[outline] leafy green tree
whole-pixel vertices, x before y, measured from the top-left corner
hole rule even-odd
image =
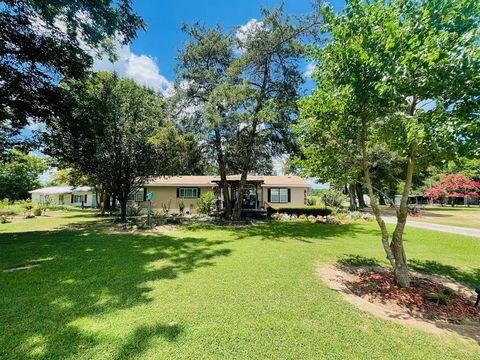
[[[294,21],[284,13],[282,5],[274,10],[262,9],[263,18],[257,27],[244,36],[238,38],[238,47],[241,51],[241,55],[235,62],[231,71],[243,81],[243,98],[241,111],[238,115],[241,125],[233,140],[235,151],[236,165],[241,175],[238,188],[238,199],[242,199],[246,183],[248,173],[255,168],[254,163],[260,158],[259,154],[266,152],[270,157],[291,150],[294,145],[294,139],[291,135],[291,126],[296,120],[298,114],[297,102],[300,97],[300,86],[303,82],[302,74],[299,68],[299,61],[305,54],[305,48],[303,40],[314,29],[318,26],[320,18],[315,11],[312,16]],[[241,201],[237,201],[233,215],[239,219],[241,208]]]
[[[238,90],[235,86],[235,78],[229,77],[229,70],[234,59],[234,42],[230,34],[226,34],[219,26],[208,29],[197,23],[190,27],[184,25],[183,29],[190,38],[180,53],[178,58],[176,94],[173,100],[178,110],[177,118],[183,123],[186,128],[195,131],[204,144],[204,157],[214,159],[213,164],[218,170],[224,202],[224,209],[227,216],[231,213],[231,203],[227,180],[229,169],[226,149],[234,127],[236,126],[233,111],[238,103],[235,94]]]
[[[17,143],[16,136],[28,122],[45,119],[58,109],[61,97],[57,82],[65,77],[80,78],[91,68],[94,56],[104,54],[114,58],[114,42],[118,41],[122,44],[127,44],[135,37],[138,29],[145,29],[145,25],[141,18],[132,11],[130,0],[84,1],[59,0],[55,1],[17,0],[2,1],[0,12],[0,154],[4,154],[9,148]]]
[[[8,198],[10,201],[21,200],[29,198],[29,191],[40,187],[39,175],[41,175],[47,168],[46,162],[41,158],[35,155],[27,154],[21,152],[13,149],[9,155],[9,160],[0,164],[0,199]]]
[[[285,15],[281,7],[274,10],[263,10],[263,19],[250,32],[239,34],[227,33],[218,26],[208,29],[198,24],[184,28],[190,38],[179,56],[179,65],[177,69],[177,107],[181,109],[179,117],[202,138],[207,158],[213,159],[211,168],[217,168],[220,175],[220,185],[225,203],[224,210],[226,216],[239,216],[242,201],[238,201],[233,212],[226,175],[240,173],[241,179],[237,198],[241,200],[248,172],[267,174],[272,172],[272,156],[289,149],[292,145],[290,125],[295,119],[302,75],[297,65],[305,49],[299,38],[312,31],[319,19],[313,16],[303,19],[295,24]]]
[[[107,194],[112,194],[119,200],[121,221],[126,221],[127,202],[131,194],[151,176],[171,175],[176,172],[177,132],[175,126],[168,121],[164,112],[164,103],[160,96],[152,90],[140,86],[128,79],[119,79],[114,73],[100,72],[84,80],[67,80],[63,82],[62,87],[69,101],[69,111],[62,116],[51,121],[51,126],[45,136],[48,147],[44,150],[64,164],[84,174],[101,186]]]
[[[371,205],[382,234],[382,244],[394,271],[396,281],[401,286],[409,286],[409,277],[403,241],[403,234],[408,212],[407,203],[416,169],[439,159],[447,159],[459,153],[478,152],[479,113],[479,82],[478,69],[480,8],[477,1],[468,0],[450,1],[428,1],[400,0],[363,2],[359,0],[348,1],[340,15],[327,8],[324,12],[325,29],[328,33],[328,42],[322,47],[312,46],[311,55],[318,64],[314,72],[317,88],[311,96],[303,101],[300,127],[306,168],[313,172],[323,166],[342,176],[341,168],[347,169],[347,163],[341,163],[346,150],[358,151],[361,155],[364,180],[371,200]],[[397,223],[389,245],[390,235],[381,216],[371,174],[371,150],[378,144],[398,153],[406,162],[401,201],[397,211]]]

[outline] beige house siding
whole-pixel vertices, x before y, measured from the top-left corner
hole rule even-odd
[[[170,208],[171,213],[179,213],[179,204],[181,200],[185,207],[190,209],[192,213],[196,213],[198,198],[192,199],[187,198],[185,199],[177,198],[177,187],[195,187],[200,188],[200,195],[209,191],[213,191],[211,186],[147,186],[147,193],[153,192],[152,207],[156,209],[162,208],[162,204],[171,201]],[[290,202],[284,203],[271,203],[272,206],[279,205],[301,206],[305,205],[305,196],[308,191],[308,187],[298,187],[276,186],[270,187],[262,187],[262,197],[258,199],[262,202],[259,206],[263,206],[263,202],[267,202],[268,196],[268,188],[285,188],[290,189],[291,193]]]
[[[193,187],[200,188],[200,195],[212,190],[211,186],[205,187],[207,186],[147,186],[147,193],[153,192],[152,208],[162,208],[162,203],[167,203],[171,201],[170,205],[170,209],[171,213],[178,213],[180,201],[184,203],[185,208],[190,208],[191,212],[196,212],[198,198],[193,199],[189,198],[181,199],[183,198],[177,198],[177,188],[182,187]]]
[[[287,206],[301,206],[305,205],[305,196],[308,192],[308,187],[299,187],[277,186],[273,186],[271,187],[262,187],[263,191],[262,193],[264,202],[268,202],[268,189],[273,188],[285,188],[290,189],[291,193],[290,200],[292,201],[285,203],[275,203],[271,202],[270,204],[273,206],[277,205],[278,206],[286,205]]]

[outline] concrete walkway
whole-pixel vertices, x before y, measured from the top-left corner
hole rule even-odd
[[[407,226],[445,232],[469,236],[480,237],[480,229],[468,228],[436,224],[423,222],[413,221],[409,219],[407,221]],[[383,216],[385,223],[392,224],[396,224],[396,217],[390,216]]]

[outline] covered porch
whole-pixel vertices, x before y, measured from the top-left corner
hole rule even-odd
[[[260,212],[266,212],[265,205],[265,198],[264,200],[262,185],[264,181],[263,177],[259,176],[249,176],[246,182],[244,193],[241,199],[239,199],[238,192],[240,181],[240,176],[235,175],[233,176],[228,176],[227,180],[230,198],[232,202],[232,206],[236,206],[237,201],[241,201],[241,205],[242,213],[246,214]],[[212,181],[217,185],[216,194],[221,201],[222,209],[224,206],[223,196],[220,185],[220,178],[217,178]]]

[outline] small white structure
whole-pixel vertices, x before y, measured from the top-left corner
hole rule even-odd
[[[91,187],[85,186],[76,187],[66,186],[52,186],[29,191],[31,195],[33,203],[41,203],[48,201],[50,205],[63,205],[91,207],[97,207],[97,198],[95,192],[92,191]]]

